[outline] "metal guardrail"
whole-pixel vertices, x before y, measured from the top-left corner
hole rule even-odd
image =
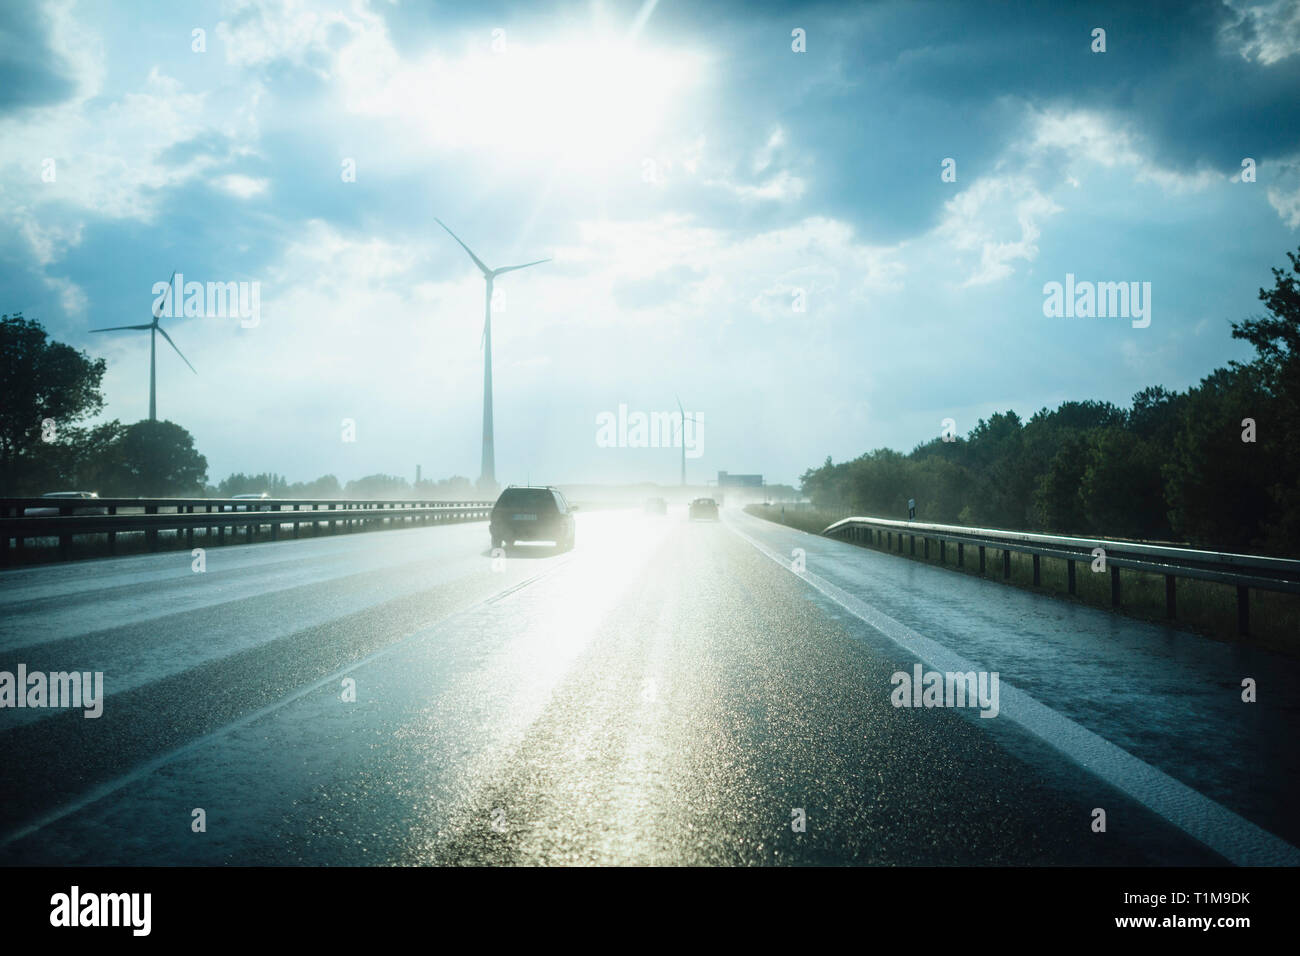
[[[902,552],[904,537],[910,537],[910,553],[915,555],[917,537],[923,541],[924,557],[928,558],[931,539],[940,542],[940,563],[947,563],[946,544],[957,544],[957,566],[964,566],[966,546],[978,547],[980,574],[986,571],[986,548],[1001,551],[1003,578],[1010,578],[1011,552],[1033,555],[1033,584],[1040,585],[1040,557],[1045,556],[1067,561],[1069,594],[1076,594],[1076,561],[1092,563],[1097,559],[1096,548],[1104,552],[1104,567],[1110,572],[1111,604],[1117,607],[1121,604],[1120,569],[1138,570],[1165,575],[1167,618],[1176,619],[1176,579],[1180,577],[1207,580],[1237,587],[1238,631],[1244,636],[1249,630],[1249,589],[1300,593],[1300,560],[1199,550],[1132,542],[1082,538],[855,516],[835,521],[822,534],[860,543],[864,542]]]
[[[373,530],[377,521],[378,527],[480,520],[488,519],[494,502],[415,499],[384,501],[344,499],[255,499],[141,498],[59,499],[53,498],[0,498],[0,563],[11,564],[31,540],[57,539],[59,560],[71,558],[74,538],[92,535],[107,535],[108,554],[117,554],[117,535],[143,531],[148,551],[158,551],[160,531],[184,532],[187,547],[193,547],[196,529],[205,529],[204,544],[226,544],[226,535],[242,528],[246,543],[253,543],[255,532],[269,526],[271,540],[279,540],[282,527],[291,526],[293,538],[299,537],[302,525],[310,525],[317,534],[323,524],[329,533]],[[29,509],[58,510],[59,515],[27,515]]]

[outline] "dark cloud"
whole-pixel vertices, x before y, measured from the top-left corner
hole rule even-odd
[[[75,87],[68,64],[54,52],[50,44],[48,18],[41,8],[19,3],[0,3],[0,114],[27,108],[48,106],[66,99],[74,93]]]
[[[1027,108],[1098,111],[1140,137],[1152,163],[1184,174],[1210,167],[1231,175],[1246,155],[1262,162],[1300,152],[1300,54],[1267,65],[1241,56],[1241,44],[1256,38],[1256,24],[1215,0],[1174,3],[885,3],[861,5],[733,5],[723,11],[661,5],[646,32],[660,42],[713,41],[720,53],[718,111],[702,120],[711,151],[730,156],[755,151],[775,125],[784,126],[792,154],[802,150],[820,159],[803,200],[772,211],[793,219],[816,213],[848,218],[869,241],[894,242],[929,229],[950,192],[936,188],[941,159],[957,157],[963,183],[990,169],[1026,131]],[[792,53],[789,34],[795,26],[806,31],[807,53]],[[1106,29],[1106,53],[1091,52],[1092,29]]]

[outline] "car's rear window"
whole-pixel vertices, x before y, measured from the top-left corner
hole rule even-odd
[[[508,489],[501,494],[495,506],[499,509],[514,509],[537,512],[557,510],[554,495],[547,489],[535,489]]]

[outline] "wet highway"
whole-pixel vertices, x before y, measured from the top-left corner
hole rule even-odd
[[[1300,863],[1300,823],[1292,809],[1300,792],[1300,665],[1295,660],[1130,619],[780,527],[729,509],[721,522],[692,522],[676,507],[664,518],[631,511],[582,512],[572,553],[522,546],[494,560],[483,523],[211,549],[199,574],[186,551],[0,572],[0,672],[103,671],[106,696],[98,719],[73,709],[0,708],[0,863],[81,864],[1292,864]],[[922,671],[998,673],[998,707],[898,707],[896,680]],[[1242,679],[1258,681],[1258,702],[1241,701]]]

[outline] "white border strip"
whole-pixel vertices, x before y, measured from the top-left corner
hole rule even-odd
[[[1300,866],[1300,852],[1297,848],[1062,715],[1002,679],[1000,683],[1000,713],[1103,780],[1238,866]],[[773,561],[790,571],[910,654],[939,671],[966,672],[980,668],[944,646],[916,632],[821,577],[806,570],[795,570],[787,559],[727,521],[728,528]]]

